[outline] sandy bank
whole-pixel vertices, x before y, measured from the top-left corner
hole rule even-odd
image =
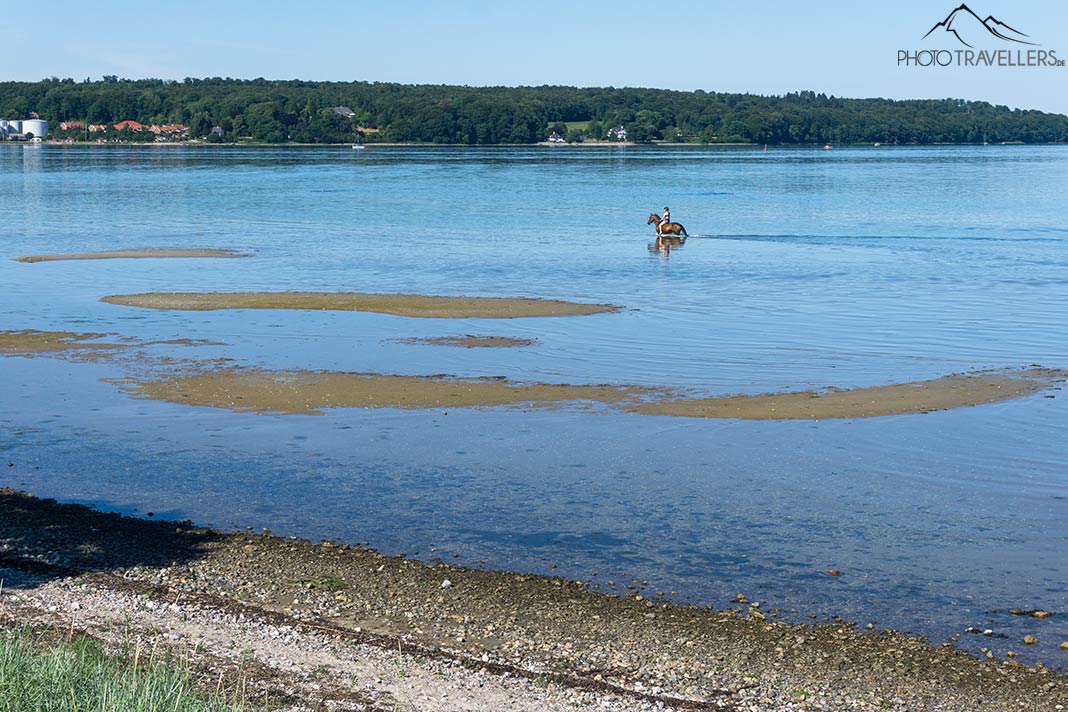
[[[900,709],[976,712],[1022,709],[1046,711],[1068,703],[1068,680],[1041,668],[1027,668],[1013,661],[979,660],[959,650],[888,631],[862,634],[850,625],[795,625],[776,620],[778,612],[745,602],[723,612],[667,602],[637,585],[614,595],[595,592],[590,583],[413,561],[333,542],[316,543],[267,535],[227,534],[182,523],[135,520],[0,489],[0,578],[7,580],[0,598],[0,625],[52,624],[64,632],[73,628],[132,648],[171,650],[211,669],[213,686],[231,662],[247,671],[246,682],[256,690],[275,679],[314,709],[367,709],[462,710],[481,709],[552,710],[590,707],[615,710],[675,709],[768,711]],[[1042,635],[1044,621],[1033,620],[1035,635]],[[359,691],[363,707],[344,695]]]
[[[619,311],[619,307],[602,304],[587,304],[544,299],[521,298],[426,296],[419,295],[311,292],[245,292],[241,293],[153,293],[107,296],[102,301],[113,304],[146,308],[186,310],[254,309],[325,310],[374,312],[400,316],[430,318],[510,318],[585,315]]]
[[[981,373],[949,376],[929,381],[845,390],[708,398],[687,398],[676,389],[665,387],[523,383],[500,378],[467,379],[376,374],[222,368],[156,379],[127,380],[118,382],[127,392],[143,398],[244,411],[309,414],[332,408],[375,408],[386,407],[412,409],[516,406],[558,408],[596,404],[628,412],[696,418],[730,418],[776,420],[859,418],[927,412],[995,402],[1032,395],[1066,379],[1068,373],[1050,369]]]
[[[31,330],[0,332],[0,355],[30,355],[44,353],[56,353],[68,351],[89,349],[108,350],[122,348],[122,344],[94,342],[97,339],[104,338],[106,334],[63,332],[46,332]]]
[[[951,375],[932,380],[853,389],[835,389],[768,394],[669,400],[661,399],[641,404],[633,409],[644,414],[708,418],[726,418],[774,420],[845,418],[865,418],[913,413],[924,413],[992,403],[1024,397],[1038,393],[1068,378],[1068,371],[1032,368],[1027,370],[990,372]]]
[[[548,384],[520,384],[498,378],[462,379],[375,374],[302,371],[276,371],[224,368],[162,378],[158,380],[127,380],[115,382],[126,391],[140,398],[244,411],[297,414],[316,414],[330,408],[393,408],[412,409],[490,407],[524,405],[532,407],[574,406],[581,403],[618,404],[645,394],[650,390],[604,385],[583,386]]]
[[[485,336],[466,335],[462,336],[431,337],[427,338],[408,338],[398,339],[397,342],[412,345],[424,345],[469,348],[512,348],[533,346],[537,344],[537,340],[532,339],[495,336]]]
[[[106,335],[65,332],[16,331],[0,333],[0,355],[45,356],[91,360],[114,359],[137,375],[111,380],[134,397],[241,411],[288,414],[318,414],[329,408],[373,408],[434,409],[492,407],[581,408],[596,406],[632,413],[680,417],[775,420],[808,420],[862,418],[922,413],[995,403],[1059,389],[1068,379],[1067,370],[1040,368],[978,372],[950,375],[931,380],[849,389],[829,389],[767,394],[697,397],[678,387],[617,384],[582,385],[515,381],[502,377],[461,378],[446,375],[424,376],[372,373],[241,368],[228,359],[198,360],[152,359],[142,348],[157,344],[198,346],[218,343],[191,339],[174,339],[155,343],[120,338],[121,343],[98,342]],[[449,345],[474,345],[513,346],[506,337],[467,337],[440,337]]]
[[[17,257],[15,261],[29,263],[70,260],[123,259],[189,258],[239,258],[248,257],[252,255],[234,250],[206,249],[133,249],[125,250],[79,253],[46,254]]]

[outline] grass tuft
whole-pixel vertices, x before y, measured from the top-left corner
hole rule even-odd
[[[142,661],[109,655],[97,641],[84,638],[63,642],[44,642],[30,630],[0,631],[0,712],[144,712],[166,710],[185,712],[234,712],[248,709],[242,704],[234,704],[219,697],[197,693],[188,665],[172,659]]]

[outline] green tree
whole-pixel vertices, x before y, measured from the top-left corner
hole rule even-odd
[[[586,132],[583,130],[576,127],[567,131],[565,139],[568,143],[582,143],[586,138]]]
[[[189,78],[178,83],[156,79],[130,80],[110,76],[104,81],[75,82],[55,77],[38,82],[0,82],[0,118],[27,118],[32,110],[55,124],[70,119],[109,124],[128,119],[146,123],[186,123],[206,137],[204,115],[219,125],[229,121],[228,136],[275,142],[289,139],[312,142],[350,141],[359,127],[379,129],[366,135],[366,140],[456,143],[531,143],[544,140],[550,129],[575,139],[565,125],[585,125],[588,138],[604,138],[608,127],[625,125],[635,140],[677,139],[680,131],[686,140],[784,143],[867,142],[901,143],[1006,141],[1037,142],[1068,142],[1068,116],[1012,109],[987,103],[958,100],[895,101],[886,99],[846,99],[808,91],[775,96],[630,88],[515,87],[468,87],[357,82],[317,82]],[[327,113],[335,106],[349,106],[355,114],[353,120]],[[131,136],[129,140],[149,140],[153,137]]]
[[[189,132],[191,137],[201,137],[208,136],[214,126],[214,122],[208,113],[201,111],[194,115],[189,121]]]

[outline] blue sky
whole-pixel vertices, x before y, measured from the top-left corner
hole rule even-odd
[[[1068,68],[901,68],[896,63],[897,50],[951,47],[949,39],[920,38],[960,2],[956,0],[896,0],[877,4],[837,1],[803,3],[766,0],[659,3],[550,1],[518,4],[502,2],[341,2],[322,0],[316,3],[184,0],[180,3],[51,0],[41,16],[13,22],[9,13],[0,28],[5,59],[0,80],[36,80],[49,76],[83,78],[114,74],[129,78],[215,76],[387,81],[481,85],[558,84],[586,86],[634,86],[750,92],[768,94],[809,89],[849,97],[932,98],[956,97],[1068,113]],[[992,14],[1068,60],[1068,4],[1062,0],[968,0],[980,16]],[[992,38],[982,49],[1016,48]]]

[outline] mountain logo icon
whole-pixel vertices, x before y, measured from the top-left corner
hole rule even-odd
[[[1037,43],[1029,41],[1029,36],[1015,29],[991,15],[983,19],[963,3],[950,12],[945,19],[935,24],[922,38],[926,38],[939,29],[951,34],[960,42],[967,47],[974,47],[969,41],[984,37],[988,34],[1005,41],[1037,46]]]

